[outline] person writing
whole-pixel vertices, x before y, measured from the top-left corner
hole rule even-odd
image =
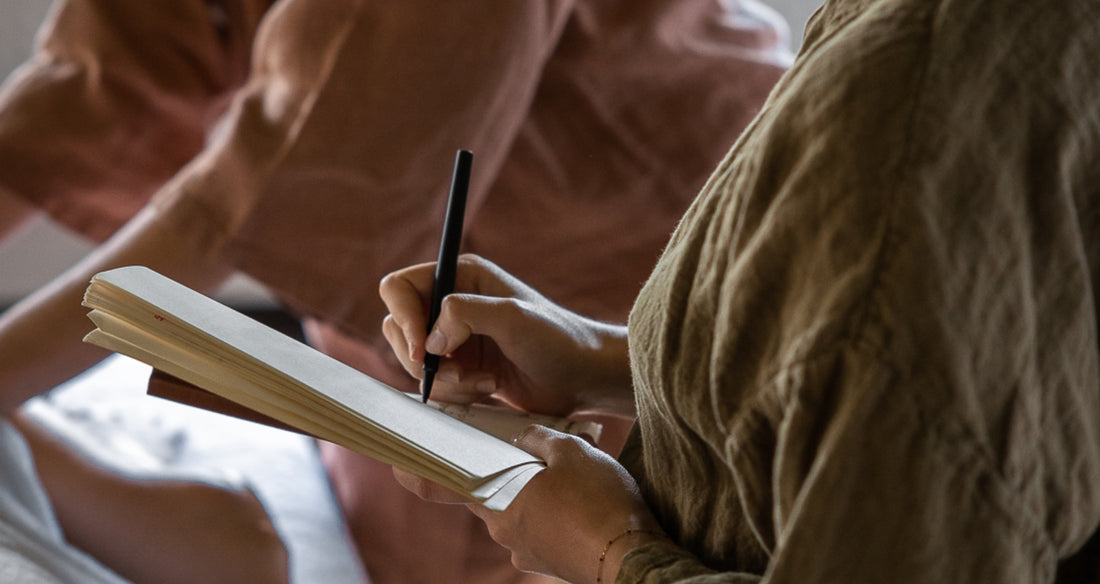
[[[434,256],[453,152],[470,148],[479,160],[470,184],[466,249],[481,251],[537,284],[559,303],[620,323],[667,235],[706,177],[753,116],[790,60],[782,23],[773,12],[752,1],[678,0],[492,2],[260,0],[63,0],[51,12],[34,57],[8,80],[0,97],[0,200],[18,201],[15,218],[0,218],[0,227],[41,212],[101,243],[86,259],[0,316],[0,401],[8,411],[100,360],[104,353],[79,341],[90,328],[79,299],[93,274],[119,265],[142,264],[200,291],[213,291],[233,272],[246,272],[302,319],[308,341],[323,351],[401,389],[414,389],[377,328],[386,311],[374,290],[387,272]],[[479,521],[464,509],[425,504],[396,484],[388,467],[332,445],[321,444],[322,460],[372,582],[514,582],[540,580],[516,571]],[[616,452],[629,421],[609,420],[602,448]]]
[[[1100,518],[1100,348],[1096,335],[1100,256],[1100,183],[1095,179],[1100,150],[1100,77],[1089,63],[1100,48],[1096,2],[1078,0],[1043,6],[1013,1],[828,0],[810,22],[802,51],[761,112],[687,212],[634,305],[627,327],[608,325],[566,310],[485,259],[467,255],[432,332],[426,333],[422,304],[431,285],[430,263],[393,272],[379,286],[390,315],[382,326],[390,345],[413,377],[425,351],[444,355],[432,395],[466,403],[493,396],[530,411],[563,414],[591,410],[638,415],[634,431],[618,462],[579,440],[535,427],[515,437],[515,443],[548,464],[500,514],[471,505],[519,567],[576,582],[957,583],[1095,582]],[[458,503],[450,493],[403,473],[402,484],[428,499]]]
[[[420,377],[425,352],[449,356],[437,371],[434,392],[446,401],[473,403],[497,397],[518,409],[562,416],[594,411],[633,419],[636,414],[627,359],[626,327],[607,324],[580,316],[553,303],[494,264],[474,255],[460,257],[455,294],[448,295],[430,336],[425,337],[427,319],[423,312],[423,300],[430,292],[434,278],[434,263],[417,265],[388,275],[381,283],[380,294],[391,312],[383,324],[384,334],[408,371]],[[636,483],[611,457],[580,439],[533,426],[513,442],[550,462],[555,477],[531,483],[512,506],[522,506],[522,511],[492,512],[470,504],[471,509],[488,523],[493,538],[512,550],[513,563],[521,570],[541,572],[573,582],[590,582],[585,556],[602,544],[602,537],[620,527],[623,545],[663,537],[661,528],[640,497]],[[460,504],[466,499],[396,469],[401,482],[426,498]],[[575,508],[560,508],[552,504],[523,504],[543,490],[574,499]],[[556,539],[555,525],[567,526],[570,533],[581,536]],[[514,539],[521,536],[534,537],[535,543],[521,542]],[[580,568],[563,572],[557,564]],[[618,562],[611,560],[608,569],[610,573]]]

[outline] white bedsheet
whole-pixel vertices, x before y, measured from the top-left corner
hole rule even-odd
[[[298,584],[357,584],[367,581],[353,548],[312,440],[306,437],[147,396],[145,390],[150,368],[138,362],[116,354],[85,374],[28,403],[27,411],[42,423],[51,426],[79,448],[113,468],[173,477],[188,476],[242,478],[247,481],[262,501],[288,547],[292,581]]]
[[[7,584],[125,584],[122,579],[85,554],[66,543],[48,500],[35,473],[29,449],[19,432],[6,421],[0,419],[0,582]]]

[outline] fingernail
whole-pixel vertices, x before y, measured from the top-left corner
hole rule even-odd
[[[430,353],[438,355],[442,354],[446,346],[446,338],[438,329],[434,329],[427,338],[425,344],[425,349]]]
[[[527,426],[527,427],[513,435],[512,438],[512,443],[516,443],[527,434],[530,430],[532,426]]]

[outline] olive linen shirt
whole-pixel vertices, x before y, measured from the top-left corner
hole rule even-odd
[[[764,108],[689,210],[632,310],[628,326],[640,421],[623,456],[672,541],[643,546],[626,555],[617,582],[918,583],[1005,583],[1096,582],[1096,563],[1070,575],[1068,563],[1100,523],[1100,379],[1096,313],[1100,263],[1100,3],[1094,0],[830,0],[811,18],[803,50]]]
[[[63,0],[52,11],[33,58],[8,80],[0,97],[0,190],[48,210],[53,218],[98,240],[107,237],[146,203],[184,221],[207,248],[264,284],[305,318],[308,337],[320,349],[397,387],[414,388],[379,332],[385,310],[377,295],[378,281],[387,271],[435,258],[455,149],[475,152],[464,249],[487,256],[570,308],[593,317],[622,322],[679,218],[713,169],[757,112],[790,60],[784,26],[774,13],[749,0],[494,0],[481,2],[325,0]],[[483,524],[463,507],[424,503],[395,482],[389,467],[324,443],[322,459],[373,582],[494,582],[530,579],[510,566],[509,553],[491,541]]]

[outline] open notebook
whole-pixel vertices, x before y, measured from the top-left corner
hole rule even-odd
[[[131,266],[96,274],[87,290],[83,304],[92,309],[88,316],[97,327],[85,337],[85,341],[142,361],[161,371],[301,431],[341,445],[464,494],[492,509],[503,510],[544,464],[526,452],[468,423],[478,412],[472,408],[451,408],[452,416],[396,390],[328,356],[145,267]],[[513,412],[511,417],[520,424],[545,421]],[[594,435],[599,428],[572,429]],[[501,424],[499,413],[488,417],[497,425]]]

